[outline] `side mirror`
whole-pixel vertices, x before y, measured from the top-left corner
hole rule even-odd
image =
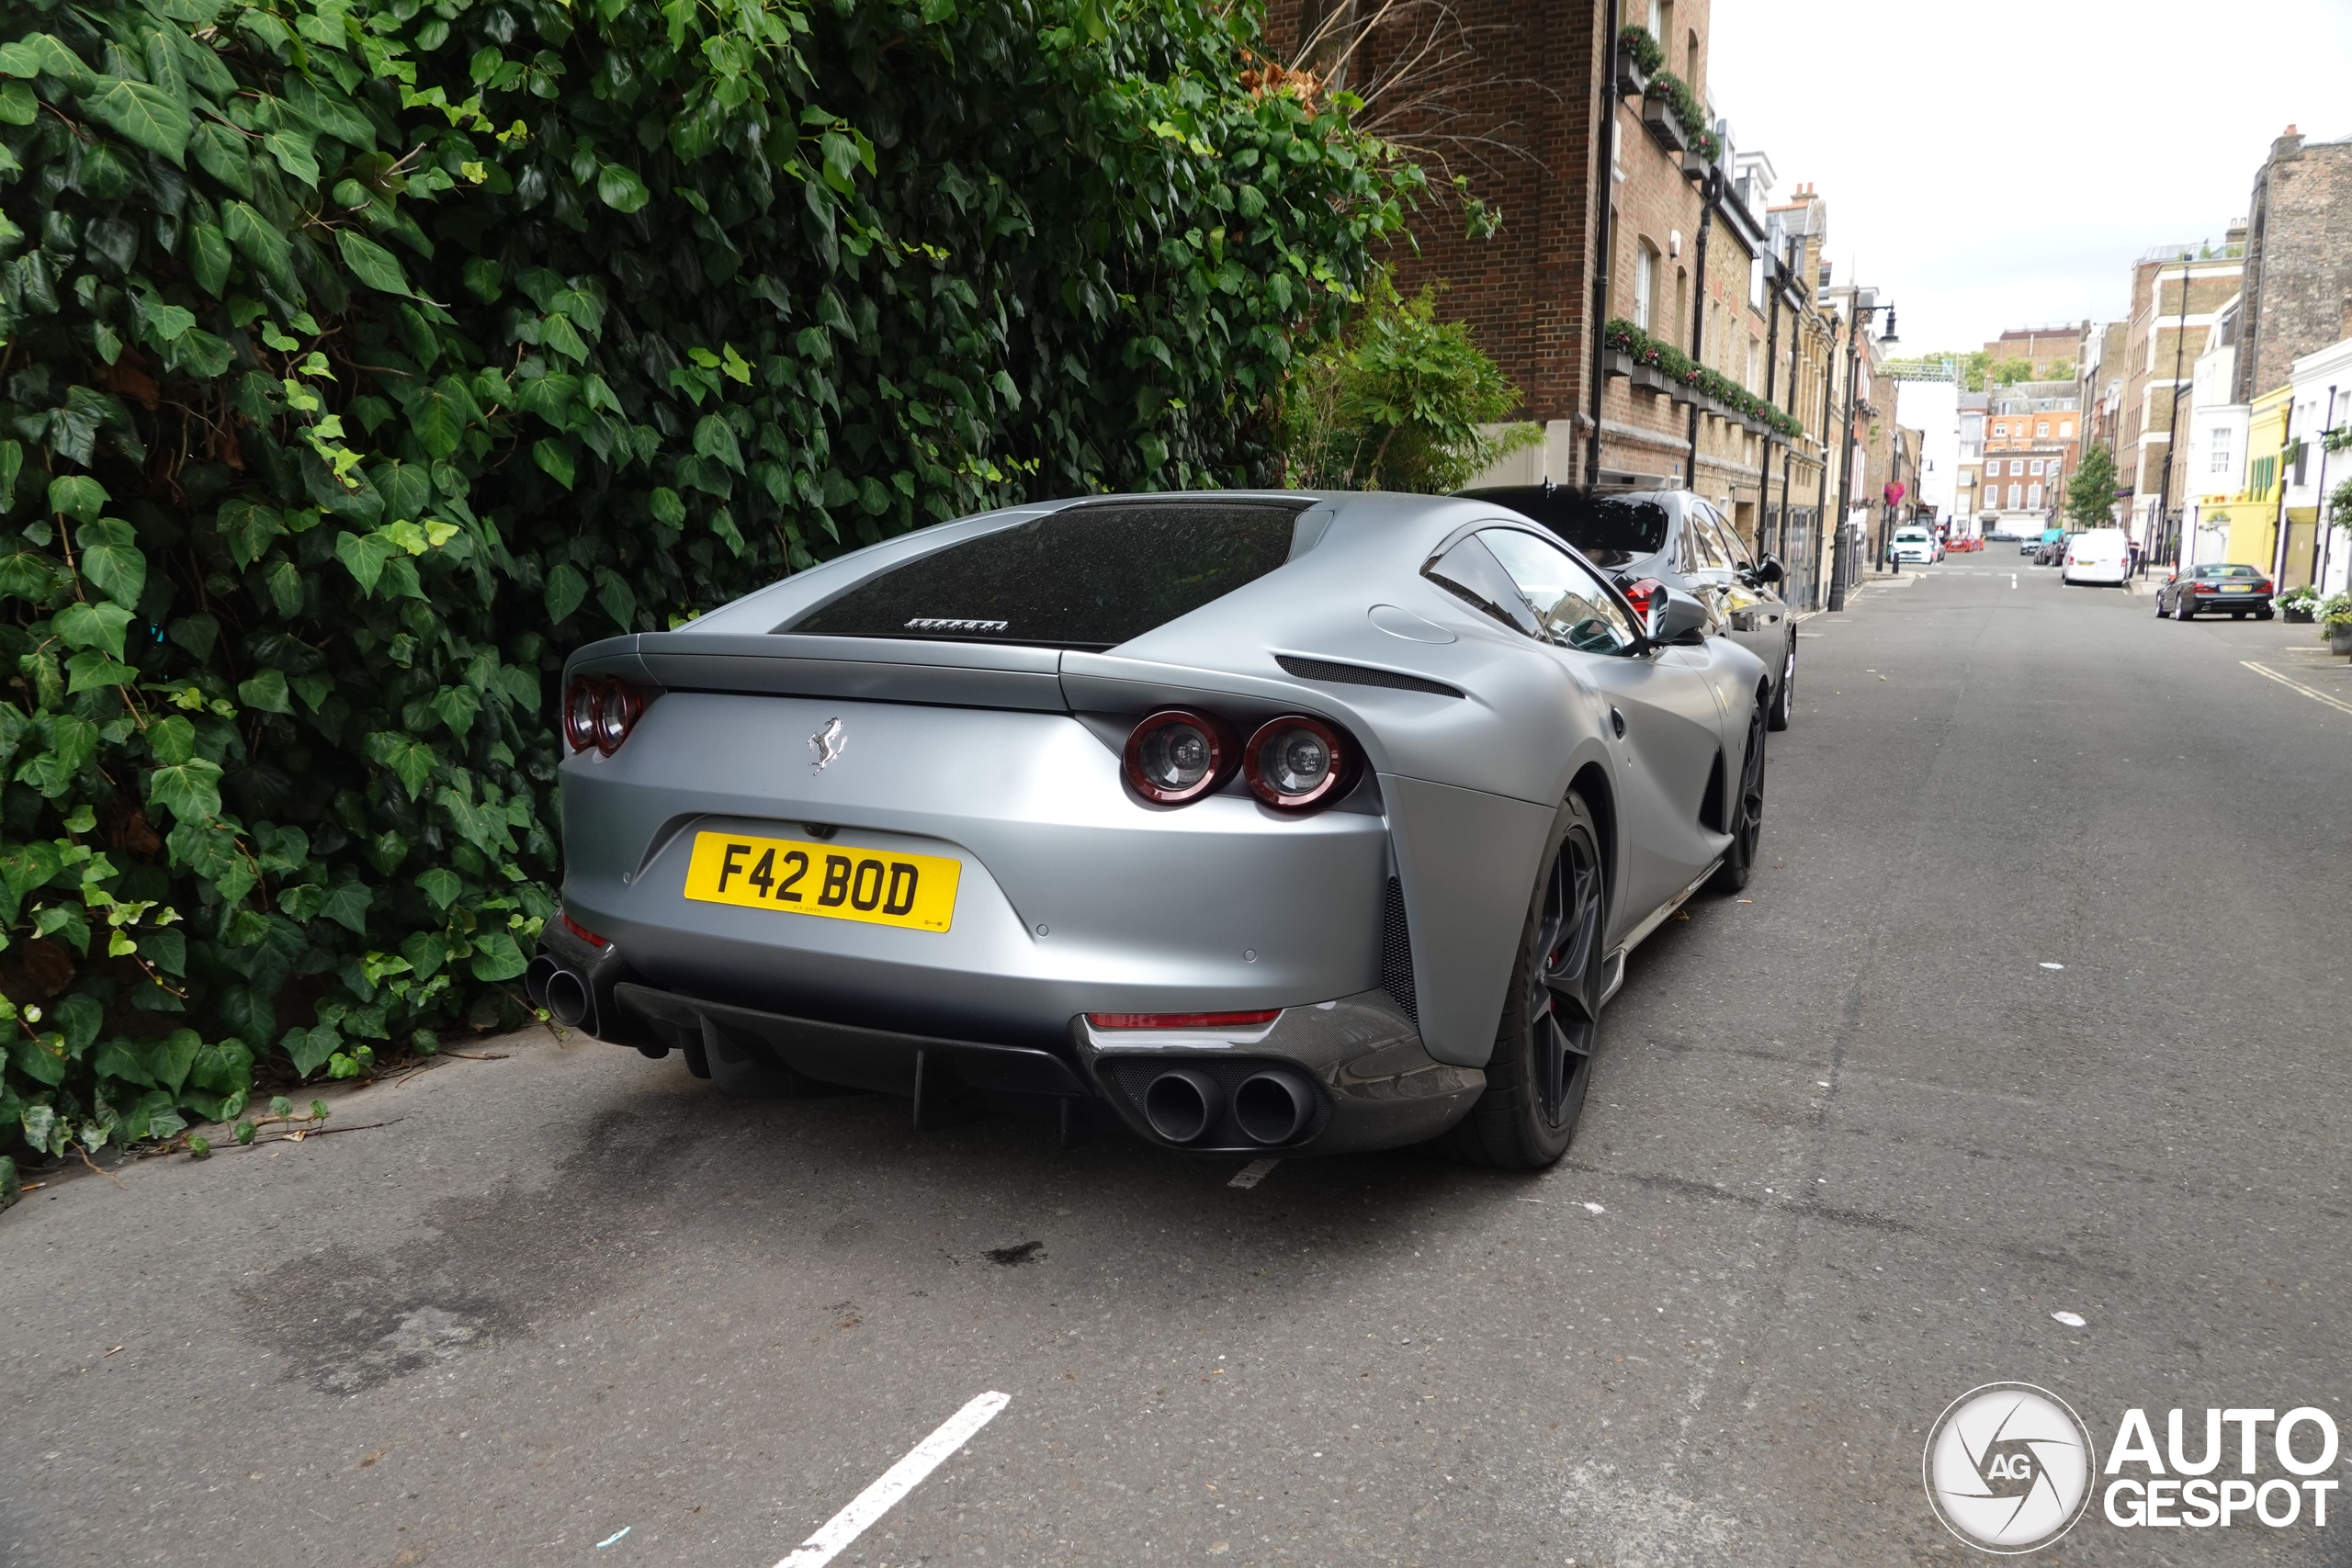
[[[1651,640],[1660,644],[1674,646],[1690,646],[1702,643],[1714,624],[1714,614],[1709,606],[1694,596],[1668,588],[1662,609],[1655,617],[1657,628]]]
[[[1775,556],[1767,553],[1756,565],[1753,573],[1756,581],[1764,584],[1775,584],[1784,581],[1786,574],[1784,568]]]

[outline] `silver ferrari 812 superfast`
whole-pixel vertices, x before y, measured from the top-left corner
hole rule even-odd
[[[1230,1156],[1362,1150],[1445,1137],[1473,1160],[1534,1168],[1564,1153],[1585,1096],[1600,1015],[1630,952],[1702,886],[1746,882],[1761,818],[1768,673],[1690,598],[1650,581],[1622,592],[1545,530],[1490,502],[1381,493],[1197,492],[1098,497],[1017,507],[925,528],[817,566],[672,631],[615,637],[581,649],[565,671],[562,914],[546,929],[528,986],[557,1021],[660,1057],[673,1050],[724,1091],[787,1096],[848,1086],[912,1096],[918,1126],[978,1089],[1060,1097],[1065,1122],[1091,1100],[1156,1145]]]

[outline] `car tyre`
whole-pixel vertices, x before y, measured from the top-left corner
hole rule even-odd
[[[2175,601],[2175,618],[2184,623],[2191,621],[2197,616],[2197,607],[2192,600],[2181,598]]]
[[[1581,795],[1571,791],[1557,816],[1516,953],[1484,1092],[1444,1140],[1453,1153],[1471,1163],[1501,1169],[1535,1170],[1554,1164],[1566,1150],[1586,1096],[1607,975],[1607,875],[1595,819]]]
[[[1762,822],[1766,757],[1766,719],[1760,705],[1751,720],[1738,789],[1730,804],[1729,827],[1732,841],[1720,866],[1705,886],[1708,892],[1732,895],[1745,888],[1751,876]]]
[[[2265,607],[2255,612],[2255,619],[2261,621],[2268,621],[2275,618],[2275,609]]]
[[[1767,725],[1771,730],[1785,731],[1790,726],[1792,716],[1792,693],[1794,674],[1794,649],[1792,637],[1784,659],[1783,670],[1772,700]]]

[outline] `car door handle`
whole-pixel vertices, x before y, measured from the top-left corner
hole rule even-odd
[[[1613,730],[1618,739],[1623,739],[1627,734],[1627,722],[1621,709],[1611,706],[1611,715]]]

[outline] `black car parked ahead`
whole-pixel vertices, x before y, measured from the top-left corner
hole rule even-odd
[[[1772,729],[1785,729],[1791,720],[1796,622],[1775,588],[1786,573],[1774,557],[1753,558],[1736,529],[1708,502],[1689,491],[1589,491],[1548,485],[1487,487],[1459,493],[1511,509],[1557,535],[1624,585],[1650,577],[1698,598],[1713,612],[1724,632],[1756,654],[1774,676],[1769,723]]]
[[[2245,564],[2208,563],[2173,573],[2156,591],[2156,615],[2187,621],[2201,612],[2228,612],[2234,620],[2251,615],[2265,620],[2274,618],[2272,580],[2258,568]]]

